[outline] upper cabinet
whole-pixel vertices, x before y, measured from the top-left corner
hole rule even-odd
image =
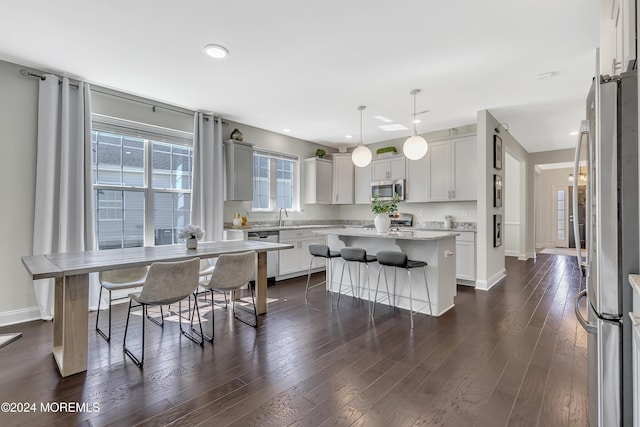
[[[629,70],[637,57],[636,53],[637,49],[636,34],[636,6],[634,0],[607,0],[600,2],[600,35],[599,74],[616,75]]]
[[[230,140],[225,142],[226,180],[226,195],[225,200],[249,201],[253,199],[253,145],[246,143]]]
[[[351,159],[351,154],[332,154],[333,163],[332,186],[332,204],[354,204],[354,170],[355,166]]]
[[[372,161],[371,166],[372,174],[371,181],[385,181],[397,179],[406,178],[406,158],[401,155],[392,155],[387,158],[379,159]]]
[[[407,187],[406,202],[467,201],[477,200],[477,153],[476,135],[470,135],[429,143],[429,149],[426,156],[416,161],[408,161]]]
[[[371,203],[371,191],[372,171],[372,167],[371,163],[365,167],[355,167],[354,200],[355,204],[367,204]]]
[[[305,159],[305,203],[310,204],[332,204],[332,185],[333,181],[332,174],[332,161],[318,158]]]

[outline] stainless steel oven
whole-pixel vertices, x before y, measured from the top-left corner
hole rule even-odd
[[[398,180],[386,181],[377,181],[371,183],[371,200],[377,195],[380,200],[391,200],[394,193],[398,194],[401,200],[405,200],[405,179],[396,179]]]

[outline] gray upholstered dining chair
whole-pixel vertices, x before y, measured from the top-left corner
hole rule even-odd
[[[112,292],[120,290],[128,290],[142,287],[144,283],[148,270],[148,265],[141,267],[136,267],[105,271],[99,272],[99,277],[100,289],[98,301],[98,310],[96,316],[96,331],[109,343],[111,336],[112,313],[111,315],[113,301],[121,300],[129,297],[125,296],[116,298],[112,298]],[[103,288],[107,290],[109,298],[108,305],[108,332],[106,333],[99,327],[100,308],[102,293]],[[157,324],[163,327],[163,316],[162,307],[160,307],[161,311],[161,323],[150,317],[148,318]]]
[[[209,282],[212,273],[215,268],[215,264],[212,265],[210,262],[210,259],[202,259],[200,263],[200,283],[205,284]],[[228,304],[227,293],[225,292],[219,292],[223,294],[225,301],[224,306],[226,310]],[[207,290],[200,287],[198,293],[205,293],[206,297]]]
[[[142,347],[140,360],[127,347],[127,335],[132,308],[140,306],[145,310],[147,306],[156,306],[170,304],[178,302],[181,312],[181,301],[191,295],[198,285],[200,258],[194,258],[186,261],[170,262],[159,262],[151,264],[142,289],[139,293],[129,293],[130,301],[123,343],[124,352],[141,368],[144,362],[145,317],[143,312],[142,319]],[[203,345],[203,339],[199,340],[182,328],[182,316],[178,316],[181,333],[199,345]],[[202,328],[197,303],[194,308],[194,315],[197,314],[200,327],[200,333],[202,337]]]
[[[257,328],[258,324],[257,313],[254,293],[250,283],[253,278],[255,272],[257,260],[257,255],[255,251],[250,251],[234,254],[224,254],[219,256],[216,264],[208,283],[201,283],[199,289],[208,292],[231,292],[231,299],[234,318],[252,327]],[[236,312],[236,299],[233,292],[239,290],[248,285],[251,296],[253,307],[254,322],[252,323],[245,320],[238,316]],[[213,341],[214,335],[214,324],[213,295],[211,295],[212,303],[212,332],[210,336],[203,334],[201,336],[209,341]]]

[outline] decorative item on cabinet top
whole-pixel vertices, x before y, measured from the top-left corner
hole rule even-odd
[[[243,135],[241,131],[238,129],[236,128],[231,132],[230,137],[231,139],[235,141],[238,141],[242,142],[243,140]]]
[[[394,155],[398,152],[397,151],[396,147],[392,146],[388,146],[390,147],[385,147],[377,149],[376,151],[376,155],[379,156],[383,156]]]

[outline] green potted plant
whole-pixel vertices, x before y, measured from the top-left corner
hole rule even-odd
[[[318,148],[315,152],[315,156],[321,158],[322,158],[326,155],[326,151],[324,149]]]
[[[385,147],[377,149],[376,152],[376,153],[378,156],[383,155],[391,155],[396,154],[397,150],[396,151],[396,147],[392,146],[388,146],[390,147]]]
[[[371,207],[372,212],[376,214],[374,220],[374,224],[378,233],[384,233],[388,231],[390,226],[391,221],[388,214],[397,211],[399,200],[400,202],[400,197],[395,191],[391,200],[381,200],[378,195],[373,196]]]

